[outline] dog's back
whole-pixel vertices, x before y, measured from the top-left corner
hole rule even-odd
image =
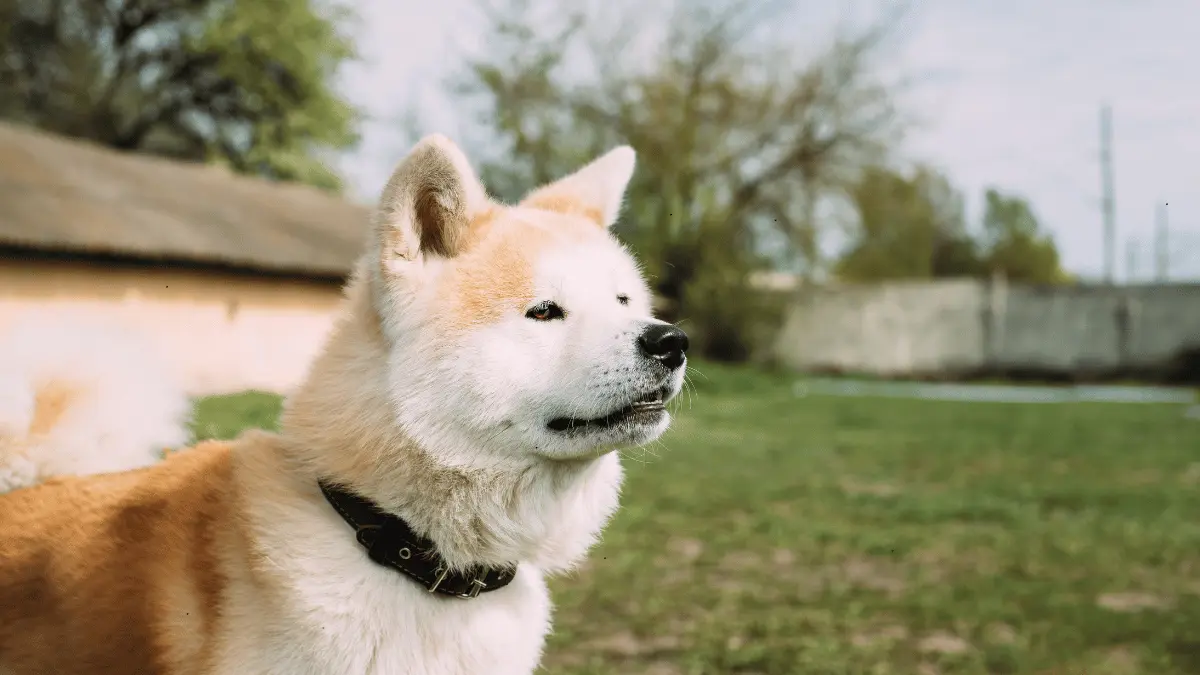
[[[183,446],[189,440],[186,423],[191,403],[166,366],[139,334],[97,316],[57,316],[47,313],[26,318],[0,331],[0,493],[27,487],[56,476],[85,475],[127,470],[147,466],[161,459],[163,449]]]
[[[149,602],[143,587],[195,562],[173,553],[187,548],[163,546],[161,537],[196,529],[193,523],[177,522],[195,509],[172,494],[209,494],[204,490],[175,491],[183,480],[203,487],[219,474],[223,453],[188,451],[156,467],[165,449],[186,444],[190,400],[141,336],[99,316],[60,316],[47,313],[22,319],[0,331],[0,673],[162,672],[161,638],[152,631],[164,609]]]
[[[0,497],[0,673],[132,673],[191,672],[174,669],[183,663],[194,669],[203,663],[207,639],[214,629],[222,582],[214,553],[223,539],[234,535],[228,531],[230,453],[224,444],[208,443],[175,455],[154,467],[99,476],[59,478]]]

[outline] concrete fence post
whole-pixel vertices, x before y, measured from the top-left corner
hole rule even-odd
[[[981,367],[986,372],[992,371],[1004,352],[1005,344],[1005,328],[1008,296],[1006,276],[1000,271],[994,271],[987,283],[988,295],[983,319],[984,323],[983,330],[985,345]]]
[[[1122,373],[1135,366],[1132,362],[1132,342],[1137,321],[1138,307],[1137,300],[1127,290],[1120,294],[1115,314],[1117,347],[1117,365],[1116,370]]]

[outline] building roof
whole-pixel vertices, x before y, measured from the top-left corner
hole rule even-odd
[[[0,122],[0,246],[42,252],[115,256],[135,259],[210,264],[262,271],[338,277],[348,273],[364,242],[370,210],[311,187],[236,175],[222,168],[115,151],[86,142],[65,138]]]

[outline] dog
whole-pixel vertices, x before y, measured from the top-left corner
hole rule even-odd
[[[632,255],[610,234],[635,167],[634,151],[623,145],[509,206],[491,199],[458,146],[435,134],[416,143],[391,176],[372,219],[367,245],[346,286],[343,311],[325,346],[285,405],[279,433],[249,430],[232,442],[203,442],[148,468],[83,478],[61,478],[0,497],[0,674],[44,673],[358,675],[530,674],[538,667],[552,618],[545,577],[571,568],[584,557],[617,507],[622,474],[617,450],[657,440],[672,421],[666,404],[681,391],[689,341],[683,330],[651,317],[651,293]]]
[[[0,494],[32,485],[57,476],[84,475],[128,470],[151,465],[162,459],[164,451],[185,445],[189,439],[188,422],[192,404],[167,364],[144,337],[102,317],[82,314],[67,316],[42,311],[21,318],[0,334]]]

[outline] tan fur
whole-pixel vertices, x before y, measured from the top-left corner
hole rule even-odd
[[[229,448],[220,444],[205,444],[148,469],[86,478],[65,478],[3,496],[0,529],[0,662],[15,673],[126,673],[201,672],[219,625],[221,597],[228,590],[221,575],[222,548],[229,545],[236,522],[231,516]],[[182,609],[185,616],[171,614]]]
[[[461,256],[467,263],[455,269],[451,283],[446,284],[442,291],[447,303],[445,316],[453,318],[453,329],[461,329],[473,325],[491,323],[507,312],[525,311],[533,299],[532,275],[534,262],[547,247],[565,242],[581,241],[595,232],[585,222],[574,218],[555,223],[556,228],[504,227],[495,225],[500,219],[494,207],[480,215],[471,223],[467,238],[469,246]]]
[[[542,245],[542,240],[518,242],[515,237],[495,230],[496,215],[490,210],[472,226],[472,246],[464,255],[477,259],[477,264],[455,270],[452,282],[443,287],[442,294],[446,300],[446,316],[457,331],[470,326],[494,321],[505,312],[520,310],[533,299],[531,259]]]
[[[604,227],[608,225],[604,220],[603,214],[600,209],[587,205],[571,195],[557,194],[552,192],[543,194],[535,194],[522,202],[523,206],[554,212],[566,215],[579,216],[600,227]]]
[[[52,382],[38,389],[35,397],[33,418],[30,423],[29,434],[36,435],[48,433],[59,421],[70,406],[72,399],[78,393],[75,389],[64,383]]]

